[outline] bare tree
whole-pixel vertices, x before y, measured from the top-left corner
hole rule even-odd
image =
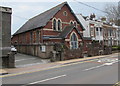
[[[111,4],[107,4],[104,9],[106,16],[109,22],[113,22],[114,23],[117,25],[118,25],[118,18],[119,14],[118,7],[119,9],[118,5]]]

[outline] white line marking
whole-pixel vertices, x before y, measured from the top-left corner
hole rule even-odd
[[[93,67],[83,70],[84,71],[92,70],[93,69],[105,66],[107,65],[107,66],[111,65],[120,61],[119,59],[118,61],[116,61],[109,63],[105,63],[101,65]]]
[[[50,78],[43,80],[30,83],[27,85],[31,84],[35,84],[47,81],[59,78],[67,76],[65,75],[61,75],[59,76],[55,76],[57,77]]]
[[[89,68],[82,71],[86,71],[91,70],[97,68],[104,66],[106,65],[103,64],[95,67],[93,67]]]

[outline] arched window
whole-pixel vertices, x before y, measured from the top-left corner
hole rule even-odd
[[[58,20],[58,31],[62,30],[61,29],[61,22],[62,21]]]
[[[63,13],[64,16],[67,16],[67,12],[65,10]]]
[[[71,43],[71,47],[69,48],[73,49],[77,49],[78,48],[78,44],[77,37],[75,33],[73,33],[71,37],[71,41],[70,39]]]
[[[57,31],[56,30],[56,19],[54,19],[53,22],[53,30]]]
[[[77,29],[77,22],[75,20],[74,24]]]
[[[73,25],[74,24],[73,21],[70,21],[70,25]]]

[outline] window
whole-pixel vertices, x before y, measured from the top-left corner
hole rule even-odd
[[[43,45],[41,46],[40,47],[40,51],[42,52],[46,52],[46,47],[47,46]]]
[[[99,35],[98,26],[96,29],[96,35],[98,36]]]
[[[102,37],[103,33],[102,28],[100,28],[100,34]]]
[[[56,30],[56,19],[54,19],[53,22],[53,30],[57,31]]]
[[[40,39],[39,31],[36,31],[36,43],[39,43],[39,37]]]
[[[26,43],[26,33],[25,33],[21,35],[22,37],[22,42],[23,44]]]
[[[77,37],[75,33],[73,33],[71,37],[71,49],[77,49],[78,48],[78,44]]]
[[[94,36],[94,28],[92,28],[94,27],[90,28],[91,34],[91,36]]]
[[[30,32],[30,41],[32,44],[33,40],[33,32]]]
[[[77,22],[75,20],[74,24],[77,29]]]
[[[97,26],[96,31],[98,31],[98,27]]]
[[[109,36],[112,36],[112,30],[109,30]]]
[[[65,10],[63,13],[64,16],[67,16],[67,12]]]
[[[70,21],[70,25],[73,25],[74,24],[73,21]]]
[[[102,32],[102,28],[100,28],[100,32]]]
[[[61,22],[62,21],[58,20],[58,31],[61,31]]]

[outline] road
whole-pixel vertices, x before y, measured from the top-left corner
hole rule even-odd
[[[28,73],[24,73],[24,74],[10,76],[4,77],[2,79],[2,83],[5,84],[24,84],[21,86],[28,86],[34,84],[116,84],[114,83],[118,82],[118,63],[119,65],[118,55],[112,55],[114,56],[110,56],[96,60],[87,61],[83,62],[79,62],[75,63],[66,64],[53,68],[47,69],[49,70],[36,71]]]

